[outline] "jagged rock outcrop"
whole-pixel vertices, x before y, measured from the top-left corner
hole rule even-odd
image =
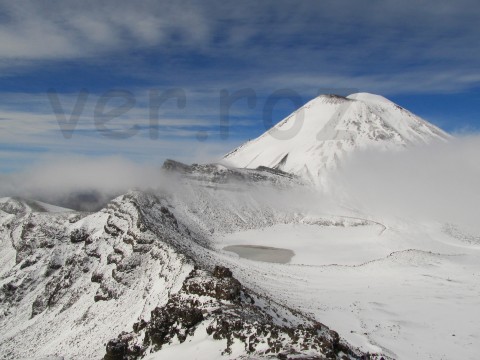
[[[246,183],[250,182],[255,183],[261,182],[266,183],[271,183],[277,186],[282,186],[296,184],[303,184],[303,181],[295,175],[277,169],[261,166],[255,169],[242,169],[232,168],[219,164],[197,164],[187,165],[173,160],[167,159],[163,165],[163,169],[171,173],[181,174],[186,178],[201,181],[207,181],[214,184],[223,184],[231,182],[237,182]],[[287,179],[287,182],[282,181]]]
[[[182,343],[197,332],[205,331],[214,340],[222,341],[224,354],[232,354],[234,346],[241,347],[244,353],[257,359],[274,357],[282,359],[338,359],[340,354],[355,356],[339,344],[338,334],[319,323],[305,317],[300,319],[287,309],[282,309],[284,318],[274,317],[255,304],[255,298],[259,295],[251,295],[233,276],[228,268],[217,266],[212,273],[195,268],[184,281],[181,290],[170,298],[166,305],[153,310],[149,321],[142,320],[134,325],[134,330],[128,333],[123,332],[116,338],[109,341],[107,345],[104,360],[128,360],[139,359],[151,352],[160,351],[162,347],[174,343]]]

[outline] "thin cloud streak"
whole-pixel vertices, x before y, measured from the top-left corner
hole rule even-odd
[[[295,3],[280,1],[229,3],[180,1],[174,3],[159,1],[141,1],[135,4],[125,1],[110,1],[80,5],[73,1],[53,2],[40,6],[35,1],[1,2],[5,20],[0,25],[0,60],[4,67],[15,69],[17,61],[30,61],[31,66],[43,66],[45,60],[61,60],[81,59],[87,63],[107,64],[114,62],[121,62],[126,74],[150,79],[171,77],[173,82],[196,79],[202,88],[213,77],[223,76],[226,82],[247,79],[250,88],[279,73],[291,78],[300,75],[315,78],[331,77],[355,81],[364,79],[376,89],[387,89],[388,93],[410,91],[413,86],[407,84],[405,78],[416,79],[416,91],[448,91],[478,85],[480,70],[478,59],[480,52],[478,45],[480,12],[474,1],[466,0],[454,3],[433,1],[381,2],[360,3],[349,1],[325,2],[304,1]],[[144,61],[144,56],[158,58],[157,62]],[[185,59],[200,59],[200,64]]]

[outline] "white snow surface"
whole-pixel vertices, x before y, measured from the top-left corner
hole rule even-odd
[[[226,163],[239,168],[254,168],[265,166],[295,174],[315,183],[324,183],[326,170],[334,169],[343,158],[356,149],[375,148],[385,150],[400,149],[417,144],[427,144],[435,141],[448,139],[449,135],[433,125],[383,97],[366,93],[359,93],[343,97],[332,95],[322,95],[312,100],[281,121],[261,136],[242,145],[223,157]]]
[[[371,225],[347,227],[294,224],[281,224],[262,229],[244,231],[217,237],[216,243],[219,250],[228,244],[251,244],[294,249],[295,255],[289,264],[274,264],[244,259],[223,250],[225,260],[234,271],[235,276],[252,287],[269,293],[278,301],[309,314],[335,330],[351,344],[365,351],[378,352],[397,359],[477,359],[480,348],[480,325],[477,319],[480,307],[480,238],[474,243],[468,242],[458,233],[451,235],[442,224],[405,224],[400,221],[384,220],[386,230]]]

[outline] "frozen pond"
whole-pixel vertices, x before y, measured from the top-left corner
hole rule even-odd
[[[245,258],[250,260],[267,262],[284,264],[288,263],[295,254],[292,250],[272,247],[251,245],[231,245],[223,248],[223,250],[229,251],[235,253],[241,257],[241,258]]]
[[[387,256],[394,251],[404,249],[403,241],[380,235],[382,227],[378,225],[354,226],[350,227],[338,226],[325,227],[316,225],[302,224],[279,224],[270,227],[241,231],[221,236],[218,240],[218,248],[234,252],[242,258],[267,262],[296,264],[320,266],[333,264],[346,265],[358,265],[369,261]]]

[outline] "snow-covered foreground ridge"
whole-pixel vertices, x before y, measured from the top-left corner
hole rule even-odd
[[[254,168],[264,166],[285,171],[319,183],[327,170],[335,168],[346,155],[357,149],[373,148],[390,150],[408,147],[417,144],[427,144],[439,140],[447,140],[450,136],[438,128],[405,109],[381,96],[365,93],[358,93],[344,97],[336,95],[322,95],[312,100],[290,115],[261,136],[244,144],[225,155],[224,161],[232,166],[240,168]]]
[[[478,310],[480,236],[453,224],[403,222],[393,219],[372,219],[363,214],[326,203],[318,193],[290,175],[272,170],[229,169],[219,165],[190,167],[170,161],[166,165],[172,177],[169,185],[157,190],[131,192],[114,200],[98,213],[54,212],[38,211],[16,199],[3,199],[0,203],[0,328],[0,355],[5,359],[56,357],[71,359],[103,358],[108,359],[202,359],[231,358],[353,359],[362,357],[375,359],[476,358],[480,328],[473,314]],[[288,264],[265,263],[241,258],[222,249],[232,244],[288,248],[296,253]]]
[[[149,192],[132,192],[114,200],[98,213],[58,212],[38,211],[19,199],[3,199],[0,205],[0,325],[1,329],[0,356],[7,359],[50,357],[58,356],[67,359],[135,359],[153,355],[163,359],[163,351],[175,346],[175,359],[190,359],[189,341],[203,339],[208,351],[203,358],[268,358],[280,356],[284,358],[358,358],[363,352],[352,348],[318,320],[268,296],[268,291],[252,290],[237,280],[224,265],[223,255],[213,248],[212,234],[262,227],[284,222],[298,221],[298,214],[275,209],[272,202],[257,200],[257,194],[272,191],[272,186],[283,190],[298,184],[290,176],[268,171],[232,171],[228,176],[222,167],[208,166],[200,171],[200,176],[186,177],[184,173],[174,180],[171,188]]]

